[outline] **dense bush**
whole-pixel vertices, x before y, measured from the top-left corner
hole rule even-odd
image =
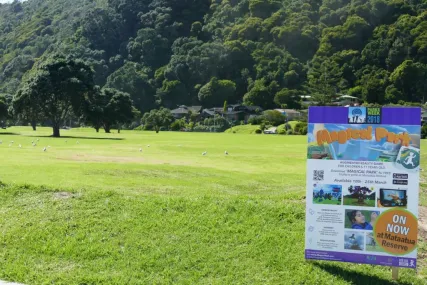
[[[422,139],[426,139],[427,137],[427,124],[426,124],[422,126],[421,131],[421,137]]]
[[[262,115],[264,119],[272,125],[274,126],[278,126],[286,122],[286,118],[283,114],[278,111],[274,110],[267,110]]]
[[[260,129],[256,129],[255,132],[257,134],[262,134],[262,130]]]
[[[295,133],[304,134],[304,135],[307,134],[307,123],[303,122],[299,122],[295,125],[294,130]],[[303,129],[305,128],[305,133],[303,133]]]
[[[260,125],[264,119],[264,117],[260,115],[261,116],[254,116],[250,118],[249,117],[248,123],[252,125]]]

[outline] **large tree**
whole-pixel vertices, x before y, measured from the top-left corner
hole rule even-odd
[[[157,133],[159,132],[161,127],[168,127],[173,121],[173,117],[169,109],[161,108],[160,109],[152,110],[148,113],[145,113],[142,119],[142,123],[144,124],[145,128],[150,127],[148,128],[153,128],[156,132]]]
[[[106,133],[110,133],[111,127],[115,124],[120,124],[128,122],[132,119],[134,115],[132,101],[129,94],[110,88],[105,88],[96,92],[89,103],[88,110],[85,115],[85,120],[96,129],[97,133],[102,126]]]
[[[0,123],[3,119],[7,118],[8,114],[8,106],[6,102],[6,98],[2,96],[0,96]]]
[[[234,99],[234,95],[236,88],[236,84],[229,80],[219,80],[214,76],[208,83],[201,88],[198,94],[198,97],[203,106],[208,107],[213,107],[221,105],[225,101]]]
[[[25,122],[29,122],[31,125],[34,131],[36,131],[37,122],[40,122],[42,119],[41,104],[33,104],[36,102],[37,98],[35,93],[28,85],[24,85],[23,88],[19,89],[17,93],[12,102],[12,107],[13,115],[17,118]]]
[[[60,137],[60,127],[68,116],[72,113],[79,115],[83,112],[86,99],[92,96],[94,87],[93,80],[93,72],[91,68],[82,61],[72,59],[57,55],[53,55],[34,69],[22,88],[17,94],[15,101],[23,103],[22,110],[29,113],[39,109],[41,115],[51,122],[53,130],[53,137]],[[24,95],[26,99],[22,98]]]

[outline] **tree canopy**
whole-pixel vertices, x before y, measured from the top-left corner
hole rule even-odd
[[[30,76],[21,89],[18,91],[14,101],[17,109],[22,108],[23,112],[28,113],[39,113],[49,120],[53,128],[53,137],[60,137],[60,128],[67,117],[72,112],[77,115],[83,113],[87,98],[91,97],[94,88],[93,77],[93,72],[91,68],[81,61],[77,61],[59,56],[53,56],[40,64],[33,69]]]
[[[426,90],[427,41],[427,0],[352,0],[243,0],[235,1],[185,0],[33,0],[0,5],[0,94],[16,94],[20,98],[25,91],[28,77],[33,77],[34,66],[49,60],[52,54],[63,53],[74,59],[83,61],[93,70],[94,82],[102,88],[113,88],[129,94],[134,106],[143,113],[163,107],[174,108],[178,105],[187,104],[221,107],[224,101],[233,104],[240,102],[265,108],[283,107],[300,108],[299,95],[312,95],[321,104],[330,104],[335,94],[350,94],[367,103],[395,103],[401,101],[424,103]],[[35,106],[31,112],[27,107],[25,117],[36,118],[39,111]]]

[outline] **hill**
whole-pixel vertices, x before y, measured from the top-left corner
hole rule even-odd
[[[299,108],[299,95],[310,94],[322,105],[330,102],[334,93],[347,93],[370,103],[423,102],[426,90],[427,65],[427,0],[322,0],[148,0],[30,0],[22,3],[0,4],[0,92],[10,100],[19,87],[21,80],[37,61],[42,61],[51,53],[63,53],[87,61],[96,72],[96,85],[110,87],[129,93],[138,109],[145,112],[160,105],[173,109],[178,104],[201,104],[206,107],[221,106],[226,99],[230,104],[240,101],[265,108],[286,105],[291,108]]]

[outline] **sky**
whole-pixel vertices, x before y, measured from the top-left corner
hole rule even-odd
[[[0,0],[0,3],[9,3],[13,2],[13,0]],[[22,3],[22,0],[21,1]],[[25,1],[26,0],[24,0],[24,1]]]

